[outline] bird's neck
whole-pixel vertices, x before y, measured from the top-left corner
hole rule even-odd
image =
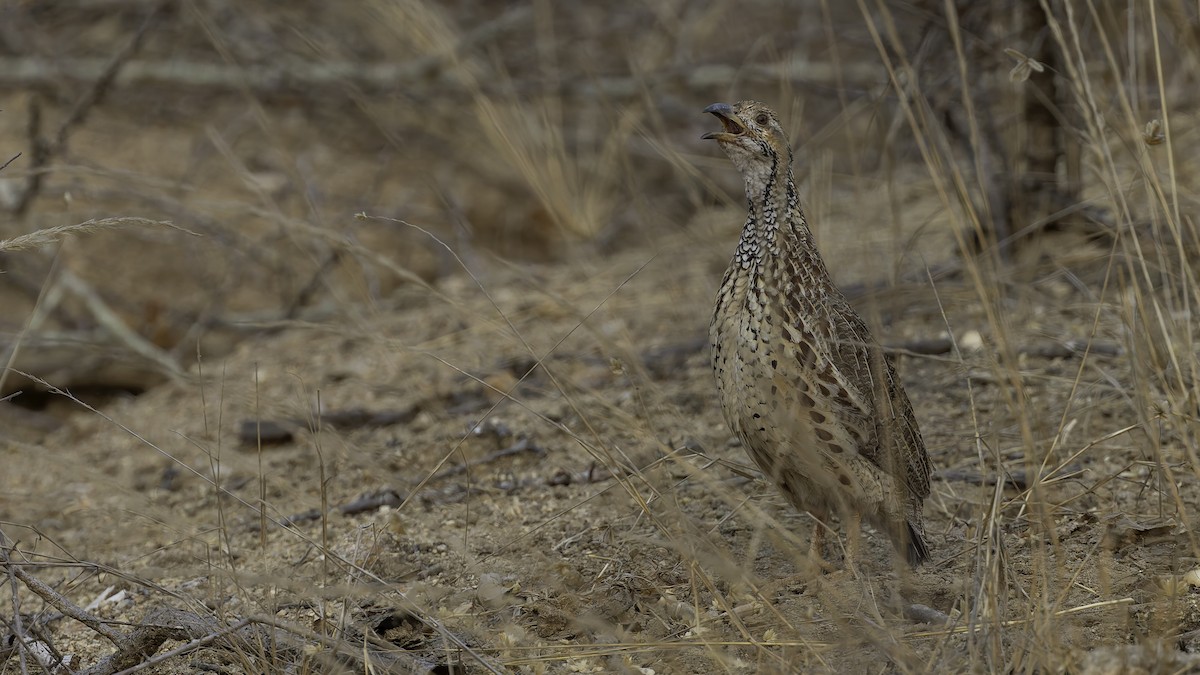
[[[776,167],[764,175],[746,174],[746,189],[748,204],[748,217],[743,229],[736,257],[744,269],[759,268],[766,262],[785,256],[801,255],[807,257],[810,253],[816,259],[805,263],[824,266],[812,243],[812,235],[808,228],[801,207],[790,166]]]

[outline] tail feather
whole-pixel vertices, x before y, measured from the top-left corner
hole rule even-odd
[[[930,551],[922,533],[911,521],[906,521],[907,531],[907,558],[910,565],[916,567],[926,561],[930,556]]]

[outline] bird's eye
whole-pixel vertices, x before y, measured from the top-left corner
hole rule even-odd
[[[758,125],[763,126],[767,125],[769,121],[769,116],[765,113],[759,113],[755,120]]]

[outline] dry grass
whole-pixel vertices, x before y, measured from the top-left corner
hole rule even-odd
[[[1071,100],[1062,117],[1084,167],[1080,203],[1108,214],[1103,237],[1051,231],[1028,236],[1009,259],[990,230],[990,188],[978,141],[992,124],[1009,150],[1029,136],[1018,113],[1033,90],[999,63],[1028,44],[986,44],[996,60],[978,61],[951,3],[926,3],[927,15],[881,0],[782,8],[741,3],[567,10],[544,1],[503,10],[402,0],[337,11],[302,5],[278,18],[259,5],[188,4],[147,36],[143,61],[163,56],[158,38],[233,68],[257,66],[264,33],[299,80],[307,63],[371,61],[412,66],[394,97],[367,89],[273,93],[259,77],[213,95],[208,117],[158,103],[164,132],[133,113],[156,93],[131,91],[124,106],[83,124],[47,175],[23,229],[44,228],[0,243],[14,253],[81,231],[97,243],[65,250],[57,267],[28,253],[6,258],[36,292],[12,332],[23,350],[80,315],[122,346],[122,355],[176,377],[133,400],[95,404],[69,390],[79,369],[17,369],[22,377],[76,410],[59,431],[7,441],[2,530],[12,601],[3,622],[2,673],[53,671],[56,650],[86,672],[113,672],[122,641],[138,622],[160,605],[187,613],[152,672],[185,672],[197,664],[244,672],[572,671],[717,672],[1172,672],[1194,668],[1200,617],[1192,509],[1200,499],[1197,442],[1196,255],[1193,64],[1200,58],[1194,11],[1168,1],[1131,5],[1123,15],[1099,2],[1043,2]],[[816,231],[836,272],[889,345],[949,335],[950,354],[899,360],[937,467],[947,473],[927,505],[935,559],[919,571],[893,570],[886,547],[869,534],[862,570],[816,575],[804,554],[811,525],[760,485],[719,417],[701,339],[713,291],[736,234],[741,188],[726,160],[695,138],[708,127],[698,111],[717,98],[771,100],[789,121]],[[939,78],[914,37],[928,17],[949,28]],[[66,15],[45,34],[77,32],[85,51],[119,28]],[[204,238],[154,234],[98,231],[168,219]],[[337,412],[400,411],[401,423],[354,425]],[[293,436],[281,449],[264,446],[257,424],[284,421]],[[956,137],[945,128],[946,90],[968,127]],[[1067,358],[1039,358],[1034,346],[1074,341]],[[947,620],[922,625],[904,615],[916,602]],[[376,509],[347,510],[359,495],[386,492]],[[204,100],[186,82],[160,86],[190,102]],[[92,623],[85,635],[52,613]],[[72,288],[83,310],[57,299]],[[2,176],[24,181],[18,160]]]

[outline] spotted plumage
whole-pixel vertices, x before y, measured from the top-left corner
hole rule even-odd
[[[711,355],[725,418],[753,460],[798,509],[810,512],[821,522],[834,513],[856,530],[861,517],[884,531],[913,565],[929,557],[922,518],[922,503],[930,492],[928,456],[909,400],[889,358],[879,348],[865,324],[832,281],[804,217],[792,175],[790,145],[775,113],[759,102],[745,101],[733,105],[715,104],[704,110],[720,119],[724,130],[703,136],[717,141],[744,178],[749,214],[721,287],[710,327]],[[822,525],[815,526],[813,547],[820,556]]]

